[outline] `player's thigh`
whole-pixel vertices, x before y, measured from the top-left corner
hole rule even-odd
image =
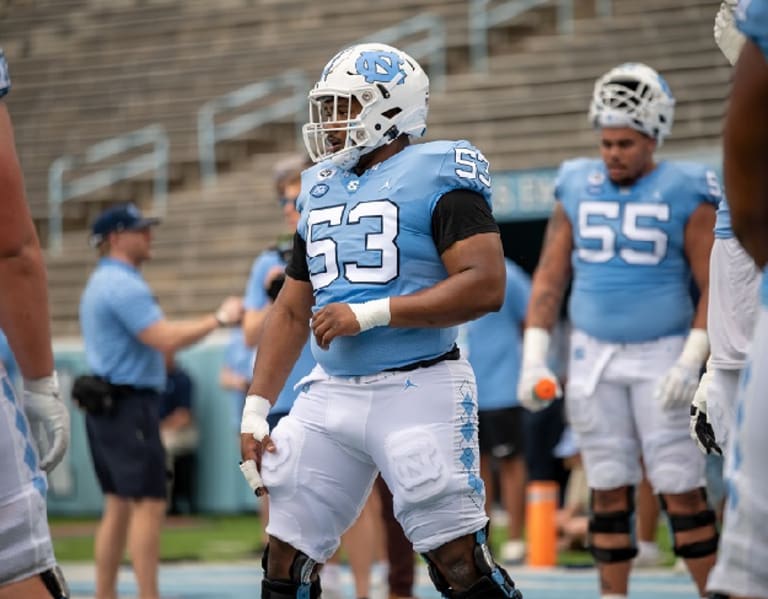
[[[630,388],[635,422],[642,445],[642,454],[648,478],[656,493],[682,493],[704,485],[705,458],[691,438],[689,431],[690,409],[685,405],[666,410],[654,396],[657,380],[650,380],[633,383]]]
[[[0,599],[51,599],[51,594],[46,588],[42,580],[39,575],[34,575],[23,580],[5,585],[0,584]]]
[[[598,380],[590,394],[583,393],[579,385],[569,385],[565,400],[567,419],[570,424],[580,451],[589,487],[595,489],[610,489],[638,483],[642,477],[639,461],[640,448],[636,432],[627,385]]]
[[[717,564],[708,583],[708,588],[739,596],[768,597],[768,526],[768,470],[765,466],[768,446],[765,424],[768,420],[768,370],[764,367],[768,357],[768,310],[762,308],[749,361],[742,373],[736,413],[731,434],[731,440],[726,452],[726,482],[728,491],[721,542]]]
[[[27,578],[52,567],[55,563],[47,521],[46,500],[47,483],[44,475],[39,468],[33,443],[29,434],[29,426],[8,379],[4,375],[0,391],[0,585]]]
[[[487,521],[484,508],[485,494],[479,471],[476,388],[473,370],[465,360],[455,360],[397,375],[378,390],[372,406],[368,435],[372,455],[393,495],[394,513],[416,550],[423,553],[483,527]]]
[[[335,400],[346,391],[337,385],[334,389],[326,382],[316,382],[311,385],[308,391],[300,394],[290,413],[281,420],[271,435],[277,449],[276,453],[266,453],[263,459],[261,473],[270,495],[268,533],[302,551],[317,561],[324,562],[335,552],[341,535],[354,521],[364,506],[377,472],[374,463],[355,447],[342,442],[340,434],[328,429],[327,424],[340,409]],[[348,413],[345,419],[353,426],[366,415],[363,411]]]

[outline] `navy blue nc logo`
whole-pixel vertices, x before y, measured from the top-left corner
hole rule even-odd
[[[355,65],[358,74],[362,75],[367,83],[389,83],[400,77],[396,84],[403,84],[406,78],[406,74],[403,69],[403,60],[396,52],[378,51],[364,51],[358,58]]]

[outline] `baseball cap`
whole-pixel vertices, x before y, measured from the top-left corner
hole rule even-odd
[[[160,218],[148,217],[144,217],[136,205],[132,203],[126,203],[110,207],[101,213],[95,220],[92,225],[91,230],[90,243],[92,247],[96,247],[102,243],[110,233],[114,232],[142,230],[157,224],[160,222]]]

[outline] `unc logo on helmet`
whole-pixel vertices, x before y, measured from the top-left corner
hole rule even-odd
[[[309,94],[310,121],[304,125],[302,132],[308,153],[314,162],[330,159],[335,166],[345,170],[354,167],[362,156],[405,135],[413,139],[424,135],[428,109],[429,81],[427,75],[414,59],[399,49],[381,43],[367,43],[350,47],[336,54],[323,69],[320,79]]]
[[[355,66],[358,73],[364,77],[367,83],[389,83],[399,76],[399,78],[395,83],[399,85],[404,83],[407,76],[402,67],[403,63],[403,59],[393,52],[363,52],[356,61]]]

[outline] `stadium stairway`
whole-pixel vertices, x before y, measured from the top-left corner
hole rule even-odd
[[[717,150],[730,69],[712,41],[712,24],[718,3],[708,0],[614,0],[612,17],[598,18],[580,1],[573,34],[556,35],[552,10],[535,11],[512,26],[492,29],[488,73],[473,73],[467,66],[467,1],[397,0],[377,8],[346,0],[330,3],[229,0],[217,4],[160,0],[151,3],[66,0],[71,10],[42,10],[37,3],[9,0],[0,6],[8,16],[0,22],[0,31],[16,84],[9,103],[17,125],[17,141],[26,175],[30,204],[41,231],[45,233],[47,168],[61,153],[81,151],[90,143],[155,122],[165,125],[171,138],[171,191],[165,221],[155,236],[156,253],[145,272],[167,315],[181,318],[214,309],[222,295],[242,292],[251,261],[284,227],[271,187],[271,169],[275,159],[297,148],[291,122],[267,126],[216,150],[222,171],[215,188],[200,187],[196,159],[195,112],[206,99],[296,66],[313,78],[334,50],[371,31],[423,12],[441,13],[449,25],[448,79],[445,92],[431,95],[429,138],[469,138],[486,153],[495,171],[554,166],[566,157],[595,153],[596,139],[585,118],[594,78],[621,61],[643,61],[665,74],[678,100],[675,127],[664,151]],[[67,203],[64,253],[48,258],[55,335],[77,335],[77,302],[85,280],[96,259],[83,226],[106,201],[136,199],[147,209],[150,185],[142,179]]]

